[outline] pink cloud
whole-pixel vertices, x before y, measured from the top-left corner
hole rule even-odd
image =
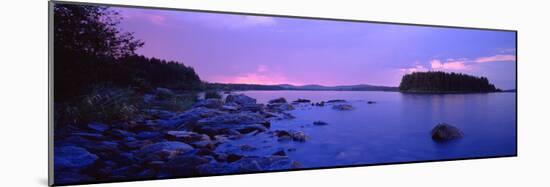
[[[290,81],[284,74],[270,71],[269,67],[265,65],[258,65],[258,66],[255,72],[245,73],[234,76],[219,76],[214,78],[214,82],[228,83],[251,84],[276,85],[274,84],[295,84],[297,85],[301,83]]]
[[[474,62],[479,63],[496,62],[505,62],[516,61],[516,56],[514,55],[495,55],[493,56],[485,57],[481,57],[477,58]]]
[[[416,72],[421,72],[428,71],[428,68],[425,67],[421,65],[416,65],[413,67],[408,68],[404,68],[400,69],[400,71],[404,71],[409,73]]]
[[[164,16],[158,15],[147,15],[147,17],[149,20],[151,22],[158,25],[163,24],[166,19]]]
[[[451,61],[443,62],[437,59],[435,60],[430,61],[431,67],[432,69],[439,70],[463,70],[468,68],[467,64],[466,66],[466,61]]]

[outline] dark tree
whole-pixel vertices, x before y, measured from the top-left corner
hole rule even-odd
[[[118,58],[133,55],[136,49],[144,45],[144,42],[134,38],[133,34],[128,32],[123,32],[116,27],[122,19],[116,11],[113,11],[103,6],[90,6],[84,5],[56,4],[54,7],[54,39],[55,51],[63,54],[70,52],[85,55],[100,57],[111,57]]]
[[[400,91],[409,92],[490,92],[501,91],[493,86],[495,85],[489,83],[488,79],[484,77],[477,77],[469,75],[458,73],[434,72],[415,72],[411,74],[404,75],[400,84],[399,89]]]
[[[154,58],[146,58],[135,54],[136,49],[144,45],[142,41],[134,37],[132,33],[122,31],[117,27],[123,18],[115,11],[103,6],[56,4],[54,9],[54,97],[56,101],[65,100],[89,93],[95,85],[106,85],[127,88],[138,88],[138,90],[145,90],[155,87],[165,87],[179,89],[200,89],[202,82],[193,69],[177,62],[170,62]]]

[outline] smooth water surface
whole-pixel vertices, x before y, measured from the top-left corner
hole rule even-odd
[[[289,157],[300,162],[306,167],[321,167],[418,161],[480,157],[509,156],[516,154],[516,93],[460,94],[406,94],[395,92],[352,91],[246,91],[240,92],[257,99],[259,103],[266,103],[273,98],[284,97],[290,102],[298,98],[310,99],[314,102],[325,101],[333,99],[345,99],[356,109],[349,111],[337,111],[328,106],[318,107],[307,104],[301,106],[290,112],[296,119],[272,121],[272,129],[292,129],[305,132],[309,138],[306,142],[279,142],[271,136],[266,134],[261,134],[244,138],[236,141],[235,145],[226,145],[223,149],[247,144],[259,148],[254,150],[247,150],[243,154],[256,155],[262,155],[269,154],[277,150],[285,150]],[[465,136],[461,139],[442,143],[435,142],[431,139],[430,130],[441,121],[457,127],[463,131]],[[312,125],[313,121],[326,121],[330,125],[322,126]],[[375,101],[375,104],[368,104],[367,101]]]

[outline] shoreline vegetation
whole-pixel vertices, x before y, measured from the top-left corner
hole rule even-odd
[[[450,75],[442,73],[434,73],[405,75],[399,88],[367,85],[333,86],[307,85],[303,86],[207,83],[201,80],[192,67],[176,62],[138,56],[134,51],[145,44],[128,32],[122,32],[116,28],[121,19],[118,14],[103,6],[73,5],[56,3],[54,9],[54,132],[54,168],[56,184],[69,184],[136,179],[167,178],[234,173],[246,173],[262,171],[295,169],[305,167],[287,155],[291,150],[279,150],[271,154],[259,156],[249,156],[239,153],[218,151],[218,146],[246,136],[254,136],[260,133],[267,133],[279,141],[308,142],[308,135],[301,131],[271,129],[271,120],[290,120],[294,118],[290,111],[303,105],[318,107],[330,106],[333,110],[342,112],[354,110],[354,106],[341,98],[315,103],[307,99],[288,101],[284,98],[275,98],[266,104],[257,103],[255,99],[242,94],[230,93],[237,90],[297,90],[320,91],[400,91],[406,93],[415,93],[425,91],[457,91],[436,86],[426,89],[421,85],[431,85],[441,79],[428,79],[431,81],[416,81],[426,75],[438,74],[445,78]],[[446,124],[442,124],[432,132],[434,139],[445,140],[463,137],[458,129]],[[487,82],[487,78],[475,79],[469,76],[450,74],[471,80],[472,84],[480,86],[473,90],[478,92],[499,91]],[[314,121],[311,125],[320,126],[332,125],[322,121]],[[243,146],[242,151],[256,148]],[[204,92],[204,98],[198,98],[199,92]],[[377,101],[367,101],[368,104],[377,104]],[[472,91],[470,88],[459,91]]]

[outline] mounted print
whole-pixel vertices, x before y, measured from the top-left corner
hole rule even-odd
[[[504,30],[334,19],[143,7],[54,1],[50,4],[50,148],[50,185],[64,185],[209,176],[344,167],[517,156],[517,80],[516,31]]]

